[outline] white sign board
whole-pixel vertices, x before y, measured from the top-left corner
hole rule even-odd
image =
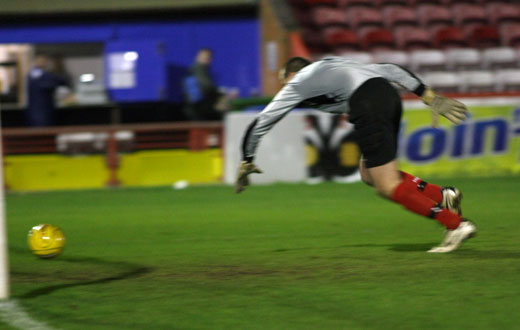
[[[264,173],[258,175],[254,174],[250,176],[252,183],[295,182],[305,181],[306,177],[305,154],[304,128],[305,122],[304,117],[307,114],[303,112],[292,112],[279,122],[263,138],[260,143],[255,160],[255,163],[262,169]],[[225,161],[224,182],[230,184],[234,183],[238,166],[241,160],[242,155],[241,151],[242,143],[242,139],[248,126],[254,119],[257,113],[245,113],[231,113],[226,116],[225,123]]]

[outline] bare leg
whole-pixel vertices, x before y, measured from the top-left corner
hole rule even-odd
[[[373,186],[373,180],[366,166],[366,163],[364,159],[363,158],[360,160],[359,167],[360,173],[362,181],[366,184],[370,186]]]
[[[379,166],[370,168],[366,168],[368,175],[368,179],[370,179],[372,184],[378,193],[382,196],[386,198],[391,199],[394,191],[396,188],[402,181],[400,173],[398,169],[398,164],[396,160],[394,160],[386,164]]]

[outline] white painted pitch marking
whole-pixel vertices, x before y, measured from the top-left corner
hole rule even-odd
[[[2,300],[0,303],[0,318],[2,321],[15,328],[26,330],[54,330],[50,327],[44,323],[31,318],[25,311],[22,306],[20,306],[16,300]]]

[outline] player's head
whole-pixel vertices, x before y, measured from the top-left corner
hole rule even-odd
[[[212,59],[212,50],[208,48],[203,48],[199,50],[196,57],[196,61],[197,63],[209,65],[211,63]]]
[[[302,57],[291,57],[281,69],[279,72],[279,77],[280,81],[284,84],[288,82],[298,71],[312,63],[311,61]]]

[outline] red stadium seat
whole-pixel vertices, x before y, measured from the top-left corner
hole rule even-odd
[[[374,6],[374,2],[371,0],[338,0],[338,6],[341,8],[348,8],[358,6],[372,7]]]
[[[491,3],[486,6],[486,8],[490,18],[491,23],[496,25],[501,23],[508,22],[520,22],[520,5],[516,4],[495,3]]]
[[[304,0],[304,3],[310,6],[336,6],[337,2],[336,0]],[[301,0],[300,1],[301,3]]]
[[[419,20],[422,26],[448,26],[453,24],[453,15],[451,11],[443,6],[430,4],[425,4],[417,7],[417,11]]]
[[[314,24],[320,27],[331,26],[331,25],[336,26],[348,26],[346,15],[344,11],[340,9],[324,7],[316,7],[311,10],[311,16]]]
[[[444,0],[444,2],[446,5],[463,4],[479,5],[481,4],[481,0]]]
[[[440,48],[459,47],[467,46],[467,42],[462,30],[456,27],[446,27],[448,28],[443,28],[439,30],[435,33],[435,45]]]
[[[374,0],[377,6],[381,7],[390,6],[408,6],[411,4],[409,0]]]
[[[518,1],[516,0],[481,0],[482,5],[483,4],[500,3],[514,3]]]
[[[520,23],[507,23],[502,25],[500,29],[503,42],[503,44],[508,45],[512,47],[520,47]]]
[[[295,7],[292,12],[293,12],[294,17],[301,25],[305,26],[309,26],[314,25],[314,23],[309,10],[301,8],[297,8]]]
[[[346,29],[345,27],[337,26],[327,26],[329,27],[325,27],[321,28],[321,33],[324,40],[326,40],[328,36],[344,30]]]
[[[410,0],[410,3],[416,6],[427,4],[442,5],[444,4],[443,0]]]
[[[306,5],[306,3],[304,1],[300,0],[288,0],[288,3],[293,7],[305,7]]]
[[[391,49],[395,48],[395,40],[392,34],[389,30],[383,29],[375,29],[365,34],[362,38],[362,43],[364,48],[374,51],[376,50]]]
[[[359,28],[365,26],[373,26],[382,27],[383,23],[382,17],[379,11],[374,9],[368,8],[359,7],[355,7],[347,10],[347,18],[350,24],[355,28]]]
[[[383,9],[383,16],[386,27],[390,28],[399,26],[404,25],[414,25],[414,26],[418,25],[418,20],[416,11],[410,8],[398,6],[392,6]]]
[[[475,47],[481,48],[492,47],[496,47],[500,45],[500,36],[496,27],[487,25],[475,26],[470,26],[464,29],[465,34],[467,38],[471,43]]]
[[[487,23],[487,15],[485,11],[484,7],[478,5],[466,4],[457,4],[452,7],[456,24],[459,25],[478,24],[482,25]]]
[[[327,51],[328,47],[322,34],[322,33],[313,29],[312,29],[307,28],[302,31],[301,35],[304,42],[309,48],[310,52],[322,52]]]
[[[336,51],[341,50],[349,50],[353,49],[355,50],[360,48],[360,44],[356,33],[350,30],[346,29],[341,30],[333,31],[329,33],[325,36],[326,43]]]
[[[428,32],[424,29],[412,27],[400,27],[395,30],[394,34],[397,44],[399,48],[411,50],[416,49],[422,49],[431,47],[431,39]]]
[[[358,35],[360,38],[364,38],[367,34],[375,30],[381,29],[381,27],[379,26],[375,26],[367,25],[356,29],[356,31]]]

